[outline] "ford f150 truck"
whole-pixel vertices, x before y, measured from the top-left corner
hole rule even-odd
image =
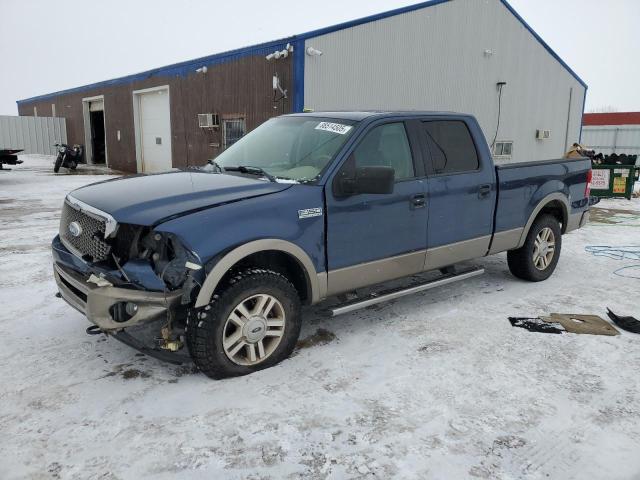
[[[547,279],[557,266],[563,235],[584,225],[588,218],[591,167],[589,159],[557,160],[494,166],[489,147],[474,117],[462,114],[425,112],[326,112],[283,116],[269,120],[201,168],[110,180],[77,189],[65,197],[58,236],[53,241],[54,272],[61,297],[87,317],[96,331],[120,336],[126,328],[153,320],[163,324],[161,347],[175,352],[185,343],[194,364],[208,376],[218,378],[247,374],[280,362],[294,350],[301,326],[301,305],[426,271],[442,271],[442,276],[423,284],[355,300],[332,309],[337,314],[481,273],[480,268],[461,272],[454,267],[459,262],[507,251],[508,267],[517,278],[535,282]]]

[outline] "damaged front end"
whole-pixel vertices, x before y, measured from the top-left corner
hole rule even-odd
[[[204,274],[199,257],[185,247],[177,236],[157,231],[150,227],[115,223],[109,215],[68,197],[63,208],[59,234],[53,241],[54,274],[61,296],[72,306],[82,313],[104,333],[114,333],[130,327],[155,320],[165,320],[161,329],[160,344],[165,349],[176,350],[182,347],[172,334],[173,328],[182,326],[186,318],[187,309],[197,294],[196,288],[202,283]]]

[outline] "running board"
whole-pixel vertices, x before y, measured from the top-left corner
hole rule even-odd
[[[363,299],[357,299],[353,301],[332,307],[329,310],[332,316],[335,316],[351,312],[384,302],[434,288],[446,285],[481,275],[485,272],[483,268],[474,268],[474,269],[463,271],[459,273],[450,274],[416,285],[407,288],[393,289],[377,293],[373,293]]]

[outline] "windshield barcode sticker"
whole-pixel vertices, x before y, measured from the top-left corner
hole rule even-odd
[[[326,131],[339,134],[344,135],[349,132],[352,128],[352,126],[335,123],[327,122],[322,122],[314,129],[319,130]]]

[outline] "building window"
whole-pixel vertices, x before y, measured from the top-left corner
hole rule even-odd
[[[51,105],[52,113],[52,117],[56,117],[56,106],[53,102]]]
[[[493,153],[494,157],[499,157],[510,158],[512,154],[513,145],[513,141],[500,141],[495,144]]]
[[[33,107],[34,117],[38,117],[38,114],[37,107],[35,106]]]
[[[234,119],[227,119],[223,120],[223,143],[225,149],[232,145],[245,135],[245,120],[242,118],[236,118]]]

